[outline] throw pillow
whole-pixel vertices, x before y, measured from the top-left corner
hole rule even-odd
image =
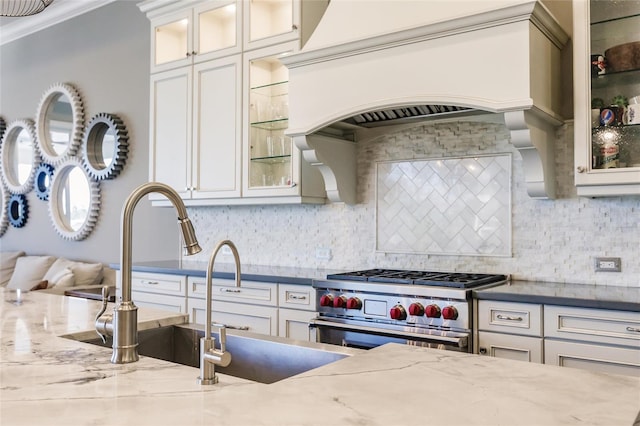
[[[17,251],[13,252],[0,252],[0,287],[5,287],[9,282],[14,271],[17,259],[25,255],[25,252],[21,251]]]
[[[75,278],[73,272],[68,268],[64,268],[60,270],[48,280],[50,288],[57,287],[70,287],[74,286],[75,282]]]
[[[82,286],[100,284],[103,278],[104,268],[103,264],[99,263],[92,263],[74,262],[70,268],[75,278],[75,286]]]
[[[65,258],[60,257],[54,262],[44,276],[43,279],[47,280],[51,283],[57,284],[58,280],[54,279],[57,275],[66,270],[71,273],[70,267],[75,263]]]
[[[7,287],[10,289],[18,289],[28,291],[42,281],[44,276],[50,267],[55,262],[55,257],[49,256],[24,256],[17,259],[15,268]]]

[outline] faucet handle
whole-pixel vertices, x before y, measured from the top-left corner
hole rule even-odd
[[[96,330],[97,334],[102,338],[103,343],[106,343],[106,335],[100,332],[101,327],[106,333],[105,327],[106,322],[100,321],[101,316],[103,315],[107,308],[109,296],[109,286],[103,286],[101,294],[102,296],[102,305],[101,309],[97,314],[95,318]]]
[[[216,324],[217,327],[219,327],[219,331],[220,349],[221,353],[226,351],[226,326],[223,324]]]

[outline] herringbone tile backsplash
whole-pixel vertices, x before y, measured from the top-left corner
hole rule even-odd
[[[376,250],[383,252],[429,254],[489,255],[506,256],[511,255],[511,183],[511,155],[446,158],[424,160],[381,162],[377,164],[376,189]]]

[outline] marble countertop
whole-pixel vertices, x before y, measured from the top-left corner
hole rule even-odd
[[[223,375],[216,386],[200,386],[195,382],[199,370],[141,356],[137,363],[114,365],[109,362],[111,350],[60,337],[69,334],[86,337],[93,336],[93,319],[101,304],[97,301],[35,292],[21,293],[0,289],[0,339],[0,425],[75,425],[79,424],[132,425],[372,425],[409,424],[418,419],[429,424],[468,425],[561,425],[568,424],[631,425],[636,419],[640,397],[640,379],[417,347],[388,344],[269,385],[261,384]],[[140,329],[184,322],[184,316],[139,308]]]

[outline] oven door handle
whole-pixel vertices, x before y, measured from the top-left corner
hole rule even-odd
[[[309,327],[317,327],[319,326],[346,330],[359,331],[365,333],[395,337],[396,336],[401,336],[410,339],[427,339],[439,342],[453,344],[461,348],[467,347],[468,343],[468,339],[466,335],[453,332],[446,332],[456,334],[456,336],[445,336],[433,334],[428,334],[414,333],[395,330],[390,332],[383,329],[352,324],[344,324],[315,318],[309,321]]]

